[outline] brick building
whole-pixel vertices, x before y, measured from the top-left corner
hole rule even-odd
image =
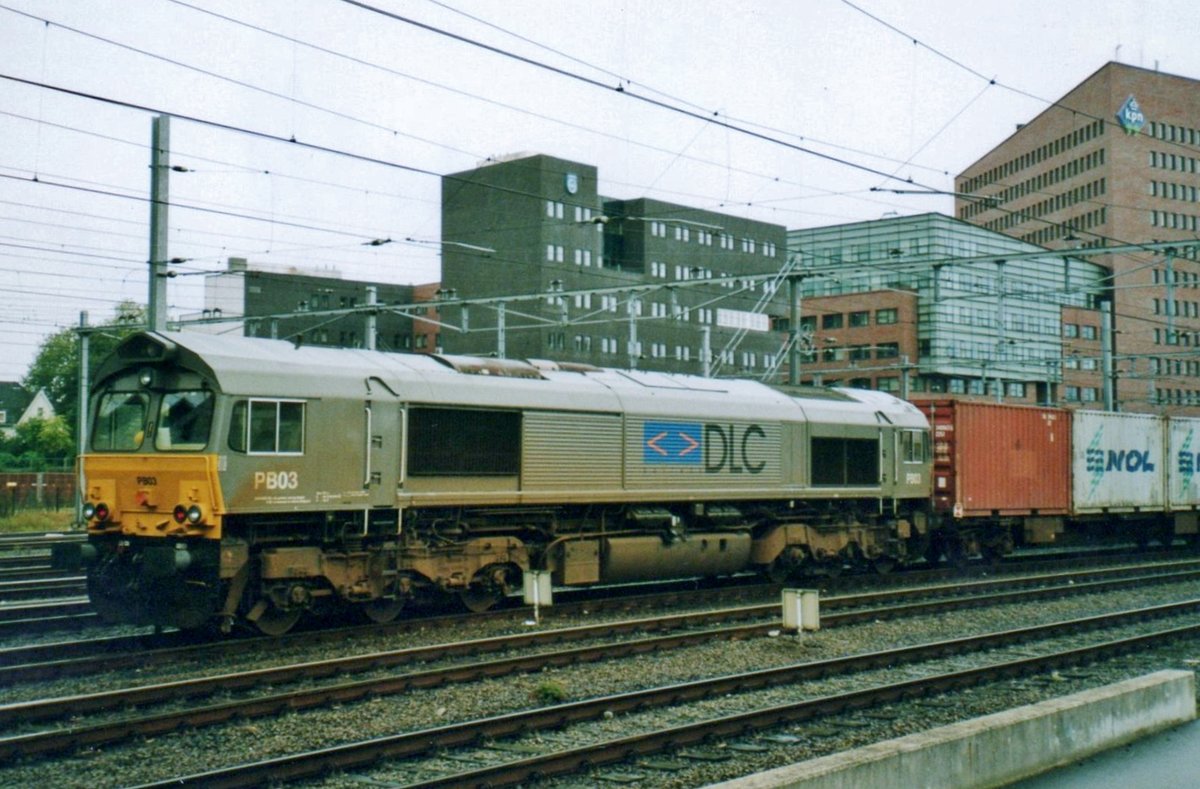
[[[1113,351],[1115,400],[1120,410],[1200,413],[1200,266],[1196,247],[1200,222],[1200,81],[1117,63],[1108,63],[956,177],[956,214],[960,219],[1033,243],[1057,249],[1121,250],[1090,259],[1112,268]],[[1091,346],[1077,348],[1078,364],[1096,365]]]

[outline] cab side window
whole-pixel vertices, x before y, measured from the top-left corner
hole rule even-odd
[[[303,454],[304,442],[305,404],[301,401],[291,401],[252,399],[235,402],[231,417],[229,437],[229,447],[235,451],[253,454]]]
[[[923,463],[926,459],[926,432],[922,430],[902,430],[901,435],[901,460],[906,463]]]

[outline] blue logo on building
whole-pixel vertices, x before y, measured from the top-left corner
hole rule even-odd
[[[701,447],[703,431],[702,423],[654,421],[648,421],[644,423],[643,459],[646,464],[700,465],[702,461]]]
[[[1122,105],[1116,114],[1117,121],[1127,134],[1133,135],[1139,133],[1146,121],[1138,103],[1131,93]]]

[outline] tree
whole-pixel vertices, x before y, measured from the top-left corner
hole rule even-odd
[[[65,329],[47,337],[41,346],[22,383],[31,392],[45,390],[58,415],[62,417],[69,432],[73,435],[77,425],[80,346],[78,334],[75,329]],[[115,317],[101,325],[102,331],[93,331],[90,336],[89,369],[92,380],[99,365],[115,348],[122,339],[139,329],[145,320],[145,307],[126,300],[118,306]]]
[[[19,468],[31,471],[45,470],[48,466],[63,468],[69,465],[75,454],[75,441],[70,427],[62,416],[56,416],[50,419],[30,419],[17,425],[13,436],[0,441],[0,468]]]

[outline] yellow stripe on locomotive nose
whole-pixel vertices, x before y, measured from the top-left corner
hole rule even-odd
[[[104,521],[88,523],[89,532],[97,533],[119,532],[123,535],[145,537],[197,537],[220,539],[225,508],[219,479],[217,455],[174,455],[90,454],[82,457],[86,499],[94,504],[106,504],[111,515]],[[180,523],[173,514],[179,505],[186,511],[194,506],[200,507],[201,520],[194,524],[185,519]]]

